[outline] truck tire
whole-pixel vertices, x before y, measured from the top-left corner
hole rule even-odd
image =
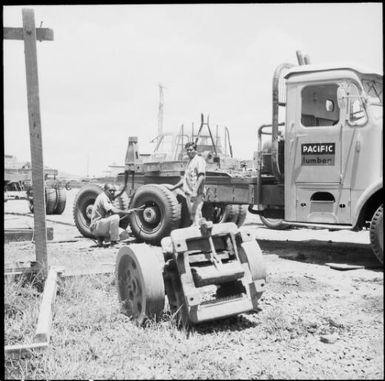
[[[239,209],[237,222],[236,223],[238,227],[241,227],[244,223],[246,219],[248,211],[248,205],[239,205]]]
[[[378,259],[383,265],[383,205],[381,205],[376,211],[373,216],[370,225],[370,236],[371,248]]]
[[[275,219],[267,218],[261,215],[259,216],[263,224],[267,227],[271,229],[278,230],[284,230],[290,228],[290,225],[287,225],[282,223],[282,219]]]
[[[213,204],[209,202],[204,202],[202,209],[202,215],[206,220],[211,221],[214,223],[221,223],[226,221],[224,221],[226,205],[224,204]]]
[[[228,204],[227,205],[223,204],[214,205],[210,203],[205,202],[202,209],[202,214],[204,218],[215,223],[232,222],[236,223],[238,227],[242,226],[246,218],[247,213],[248,209],[248,205]]]
[[[123,192],[120,196],[115,199],[114,198],[113,205],[116,207],[122,210],[128,210],[129,208],[130,200],[126,192]],[[122,216],[119,223],[119,227],[125,230],[126,230],[129,224],[129,219],[127,215]]]
[[[55,206],[56,208],[57,200],[56,189],[52,188],[45,188],[46,206],[46,214],[49,215],[54,214]]]
[[[239,216],[239,206],[236,204],[227,204],[224,211],[223,221],[220,222],[232,222],[237,223]]]
[[[54,214],[61,215],[65,209],[66,203],[66,192],[65,188],[60,188],[60,187],[56,189],[57,198],[57,202],[56,206],[54,210]]]
[[[92,207],[98,195],[103,192],[102,188],[98,185],[94,184],[90,184],[82,187],[77,194],[74,201],[73,210],[73,216],[75,224],[81,234],[85,237],[90,238],[94,238],[94,236],[91,232],[89,227],[91,220],[91,215]]]
[[[138,208],[144,205],[143,211],[138,211],[130,214],[128,218],[130,223],[132,233],[139,241],[143,241],[150,244],[158,245],[163,237],[168,236],[172,230],[179,228],[181,217],[181,208],[176,198],[175,194],[164,186],[156,184],[146,184],[137,189],[131,200],[130,208]]]

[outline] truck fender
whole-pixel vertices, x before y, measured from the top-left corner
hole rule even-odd
[[[354,227],[357,225],[360,214],[362,209],[373,194],[383,188],[383,187],[382,177],[379,181],[372,184],[363,192],[357,202],[353,211],[352,212],[353,219],[352,220],[352,226]]]

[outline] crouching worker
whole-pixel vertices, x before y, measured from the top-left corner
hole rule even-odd
[[[104,191],[98,195],[93,206],[91,217],[90,229],[92,233],[97,239],[97,243],[98,247],[102,247],[105,239],[110,241],[111,246],[117,244],[119,239],[119,228],[120,214],[124,214],[127,215],[133,212],[133,210],[122,210],[115,207],[112,203],[116,190],[112,184],[104,184]]]

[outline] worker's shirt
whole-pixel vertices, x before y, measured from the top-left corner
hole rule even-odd
[[[191,194],[196,187],[197,181],[200,174],[205,175],[206,163],[204,159],[197,154],[188,162],[185,172],[183,180],[183,189],[186,194]],[[197,190],[197,194],[199,195],[204,193],[204,182],[203,180]]]
[[[93,226],[95,222],[99,220],[108,216],[110,211],[112,210],[113,205],[111,201],[107,195],[104,192],[100,194],[97,197],[93,206],[91,217],[91,225],[89,226]]]

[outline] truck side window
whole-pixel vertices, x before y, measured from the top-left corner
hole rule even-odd
[[[328,126],[332,126],[338,123],[340,115],[340,112],[337,101],[337,92],[338,84],[326,84],[324,85],[310,85],[302,89],[301,96],[301,122],[303,126],[307,127]]]
[[[347,89],[348,104],[349,116],[348,120],[350,125],[358,126],[367,123],[367,117],[364,105],[361,97],[360,96],[360,91],[354,83],[350,83]]]

